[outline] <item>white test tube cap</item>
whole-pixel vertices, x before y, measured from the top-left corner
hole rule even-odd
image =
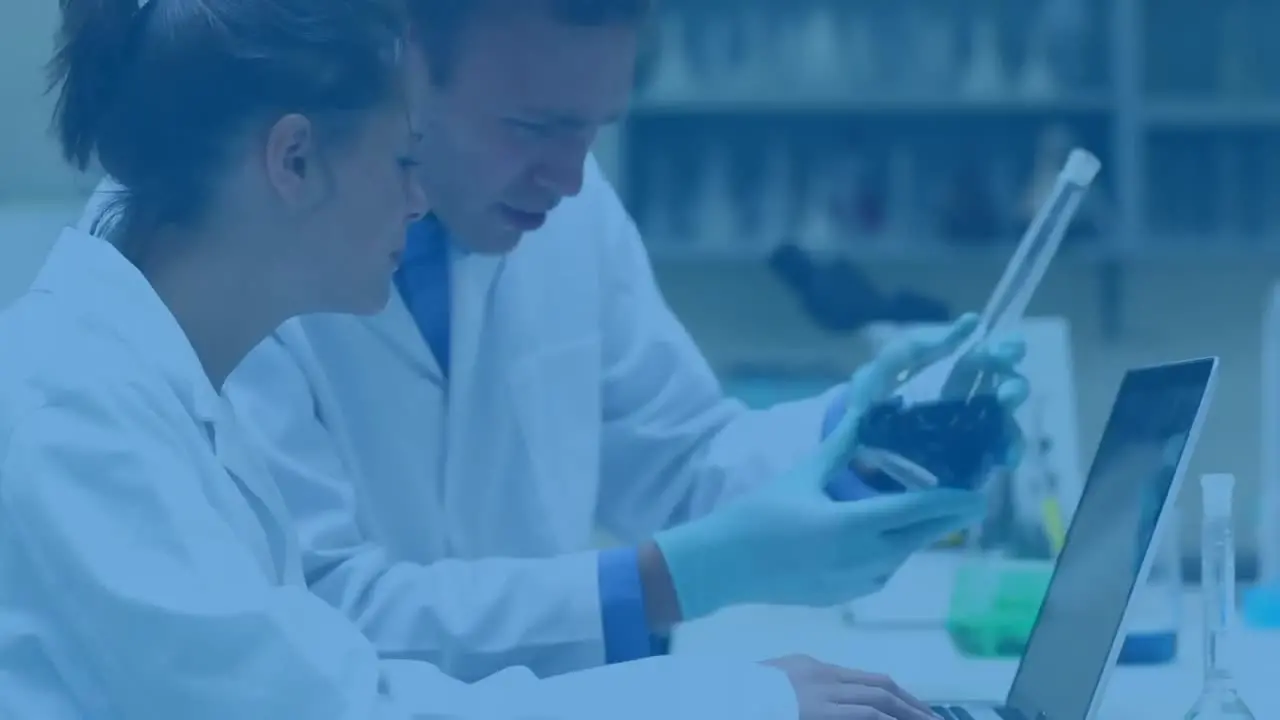
[[[1093,181],[1100,170],[1101,164],[1097,157],[1088,151],[1080,148],[1075,148],[1070,153],[1061,172],[1062,179],[1071,184],[1083,187],[1089,186]]]
[[[1201,476],[1202,508],[1203,512],[1206,516],[1217,517],[1230,517],[1232,513],[1233,490],[1235,483],[1234,475],[1227,473],[1211,473]]]

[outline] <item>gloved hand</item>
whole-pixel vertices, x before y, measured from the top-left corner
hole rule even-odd
[[[980,346],[962,356],[952,368],[940,389],[939,400],[965,399],[979,378],[983,379],[979,391],[994,394],[1006,418],[1001,422],[1004,429],[993,467],[988,465],[985,471],[1015,469],[1021,461],[1025,439],[1014,416],[1017,410],[1028,398],[1030,389],[1027,381],[1017,370],[1025,355],[1025,343],[1020,337],[997,344]],[[876,483],[874,475],[856,472],[851,468],[837,469],[828,482],[828,494],[836,500],[859,500],[886,488]],[[830,432],[844,416],[848,400],[844,393],[835,398],[824,420],[824,434]],[[976,328],[978,320],[976,314],[962,317],[960,322]],[[985,483],[976,479],[968,486],[979,487]]]
[[[861,413],[896,389],[897,378],[905,372],[913,372],[953,352],[974,328],[972,318],[960,320],[942,340],[907,339],[897,344],[857,371],[851,379],[846,416],[815,452],[783,476],[758,487],[706,517],[659,533],[654,539],[669,571],[683,620],[691,620],[731,605],[750,603],[825,606],[847,601],[877,590],[912,553],[978,521],[987,508],[984,496],[979,492],[944,489],[873,498],[851,503],[834,502],[825,492],[826,481],[835,469],[846,465],[853,450]]]
[[[872,491],[894,493],[937,483],[945,487],[982,488],[993,474],[1015,470],[1020,461],[1025,440],[1015,412],[1029,395],[1029,385],[1016,368],[1025,355],[1025,342],[1017,339],[999,344],[981,344],[947,364],[928,369],[931,377],[919,380],[925,384],[907,390],[904,397],[896,397],[866,412],[860,425],[858,438],[862,447],[850,472],[836,473],[829,481],[829,493],[837,499],[859,499]],[[958,324],[966,326],[978,324],[976,316],[963,317]],[[919,398],[920,390],[932,387],[932,397]],[[839,408],[836,404],[829,413],[828,423]],[[937,370],[945,370],[945,376],[938,379]]]
[[[1029,397],[1030,387],[1026,378],[1020,374],[1018,367],[1026,355],[1026,343],[1022,338],[1018,337],[990,345],[980,345],[960,358],[944,382],[940,399],[964,398],[973,386],[975,377],[984,377],[989,388],[995,393],[1001,404],[1011,416]],[[1021,462],[1025,439],[1017,423],[1012,421],[1009,426],[1013,429],[1003,466],[1009,469],[1016,468]],[[977,323],[976,316],[966,315],[961,321]]]

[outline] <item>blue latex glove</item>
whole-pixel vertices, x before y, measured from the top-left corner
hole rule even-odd
[[[666,560],[684,620],[692,620],[731,605],[752,603],[821,606],[837,604],[876,591],[912,553],[978,521],[988,507],[982,493],[947,489],[872,498],[854,503],[835,502],[825,492],[826,481],[836,469],[846,465],[853,450],[860,417],[868,407],[885,399],[896,387],[899,375],[920,369],[954,352],[976,325],[971,316],[958,322],[942,340],[911,339],[900,342],[860,369],[849,382],[848,410],[841,423],[813,454],[783,476],[761,486],[706,517],[660,533],[654,540]]]

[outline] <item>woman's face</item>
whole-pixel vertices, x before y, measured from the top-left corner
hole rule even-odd
[[[319,286],[312,289],[322,293],[329,311],[370,315],[381,310],[388,301],[393,273],[398,266],[405,241],[407,226],[427,213],[427,202],[415,176],[415,155],[418,138],[408,114],[401,106],[394,105],[372,111],[356,130],[356,135],[325,156],[322,171],[327,174],[325,198],[308,224],[311,237],[303,242],[303,250],[311,255]]]

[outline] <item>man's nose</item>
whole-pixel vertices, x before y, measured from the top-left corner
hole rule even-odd
[[[547,153],[540,166],[537,176],[538,183],[545,189],[555,193],[556,198],[573,197],[581,192],[584,180],[584,167],[591,143],[575,140],[557,144],[556,148]]]

